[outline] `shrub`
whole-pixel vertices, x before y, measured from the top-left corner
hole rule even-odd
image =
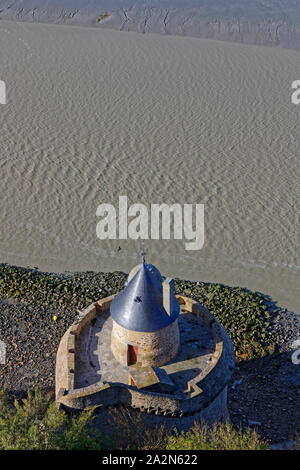
[[[219,423],[210,428],[204,423],[195,423],[194,427],[189,431],[180,433],[175,429],[167,431],[164,426],[158,426],[148,429],[146,423],[144,414],[137,411],[133,412],[124,407],[112,411],[113,420],[116,431],[113,446],[115,448],[126,450],[134,449],[145,450],[252,450],[269,450],[269,445],[260,439],[255,430],[248,429],[244,432],[234,429],[232,425],[228,423]]]
[[[216,424],[211,428],[209,428],[204,424],[195,423],[195,425],[190,431],[178,433],[177,430],[174,435],[168,437],[168,441],[166,447],[167,450],[266,450],[270,449],[268,444],[260,440],[255,430],[248,429],[244,432],[234,429],[231,424],[227,423],[223,424],[220,423]]]
[[[111,412],[113,426],[115,430],[114,438],[111,443],[111,447],[126,450],[131,450],[135,449],[144,450],[156,450],[165,449],[167,442],[167,433],[164,426],[154,426],[150,429],[148,429],[145,421],[145,416],[141,411],[129,409],[125,407],[121,407],[116,409],[112,409]]]
[[[12,404],[7,394],[3,391],[0,391],[0,449],[11,450],[45,450],[54,449],[58,450],[65,449],[101,449],[101,437],[99,433],[91,427],[93,409],[87,412],[83,412],[77,415],[69,416],[62,410],[57,410],[50,394],[43,395],[37,388],[33,394],[29,391],[26,399],[23,399],[21,403],[16,399]]]
[[[39,389],[35,389],[33,394],[29,391],[27,397],[20,402],[15,399],[13,404],[6,392],[0,390],[0,450],[92,450],[109,449],[170,450],[262,450],[269,449],[269,445],[260,440],[256,432],[249,429],[245,432],[235,429],[229,424],[216,424],[212,429],[203,424],[196,423],[194,427],[188,432],[167,431],[163,426],[155,426],[150,429],[146,427],[145,414],[124,408],[112,409],[112,424],[114,428],[113,436],[110,440],[103,438],[100,432],[93,427],[93,409],[68,416],[66,412],[57,409],[50,394],[43,395]]]

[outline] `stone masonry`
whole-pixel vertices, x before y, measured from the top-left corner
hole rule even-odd
[[[60,343],[57,354],[56,369],[56,400],[58,405],[68,410],[76,410],[98,407],[97,421],[101,422],[102,417],[106,416],[108,408],[122,406],[141,411],[146,414],[148,422],[159,424],[166,421],[168,426],[175,426],[179,429],[185,429],[193,425],[194,420],[203,419],[209,423],[227,418],[227,386],[234,368],[234,355],[232,343],[225,330],[201,304],[183,296],[176,296],[180,304],[180,314],[178,320],[181,345],[177,355],[160,367],[167,375],[175,387],[167,393],[130,385],[128,366],[117,361],[110,348],[110,336],[113,329],[109,311],[113,296],[94,303],[83,312],[75,323],[67,330]]]
[[[127,344],[139,346],[140,355],[137,362],[141,362],[142,366],[152,365],[159,366],[168,363],[177,355],[179,347],[179,339],[178,320],[160,330],[153,332],[141,332],[128,330],[113,322],[111,341],[112,352],[118,361],[126,366],[127,364]]]

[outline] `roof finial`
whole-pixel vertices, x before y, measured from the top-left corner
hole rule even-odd
[[[144,243],[142,243],[142,253],[141,251],[142,259],[142,263],[145,264],[145,259],[146,251],[145,253]]]

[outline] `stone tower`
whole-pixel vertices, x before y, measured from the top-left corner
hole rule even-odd
[[[143,413],[143,418],[148,427],[162,424],[168,427],[186,431],[197,421],[205,421],[210,424],[228,418],[227,401],[227,388],[233,372],[235,357],[232,342],[224,329],[207,309],[198,302],[179,293],[174,296],[174,281],[168,277],[164,282],[158,269],[145,261],[143,256],[143,262],[132,270],[123,291],[95,301],[83,311],[65,333],[61,340],[57,353],[56,370],[56,401],[58,406],[68,410],[88,409],[97,406],[97,417],[93,423],[101,429],[107,429],[111,407],[125,406],[131,414],[135,409]]]
[[[149,366],[160,366],[166,364],[176,356],[179,349],[180,339],[178,324],[178,318],[180,311],[179,303],[174,294],[174,281],[168,277],[164,282],[160,273],[153,265],[147,264],[143,258],[143,263],[133,269],[128,278],[128,282],[124,290],[117,295],[111,303],[110,311],[113,322],[111,338],[111,349],[115,357],[120,364],[127,366],[138,364],[142,367]]]

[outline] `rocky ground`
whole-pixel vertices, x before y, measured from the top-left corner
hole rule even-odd
[[[256,427],[261,437],[272,443],[283,442],[290,440],[294,441],[300,432],[300,366],[292,363],[293,341],[300,337],[300,327],[299,316],[278,307],[265,297],[265,302],[272,319],[269,329],[274,340],[274,353],[239,361],[229,387],[228,396],[228,406],[233,424],[243,427]],[[31,389],[37,385],[46,390],[54,391],[55,365],[56,351],[61,337],[77,316],[78,312],[74,306],[76,302],[76,294],[72,294],[73,302],[65,303],[63,308],[54,303],[41,301],[41,287],[39,291],[32,288],[34,295],[14,296],[10,295],[18,287],[15,282],[13,290],[11,278],[4,275],[2,270],[2,285],[0,300],[0,340],[6,344],[6,363],[0,366],[0,387],[10,390],[16,397],[21,398]],[[106,285],[108,275],[101,274],[102,297],[111,293]],[[109,274],[117,278],[112,285],[116,288],[121,286],[125,278],[125,274]],[[189,283],[181,286],[185,292],[191,289],[191,284],[199,288],[199,283]],[[9,290],[3,289],[3,281],[9,285]],[[52,320],[54,315],[58,316],[57,321]]]
[[[38,385],[43,388],[54,390],[55,376],[55,364],[56,352],[61,338],[68,326],[71,325],[76,316],[70,312],[65,312],[64,320],[59,319],[55,323],[52,316],[57,313],[48,308],[39,306],[34,307],[29,305],[17,302],[12,299],[0,299],[0,334],[1,340],[5,342],[6,346],[6,364],[0,366],[0,386],[13,391],[16,396],[20,397],[24,395],[28,389]]]
[[[274,333],[277,338],[277,354],[247,361],[243,361],[238,364],[229,388],[229,397],[228,404],[232,422],[244,428],[248,426],[255,427],[261,436],[274,443],[299,439],[300,425],[300,409],[299,405],[300,393],[300,365],[293,364],[292,357],[294,352],[293,343],[295,339],[300,338],[300,324],[299,317],[284,309],[276,309],[277,314],[273,326]],[[271,303],[270,310],[277,308]]]
[[[244,429],[249,426],[256,428],[260,436],[273,443],[295,440],[300,430],[300,412],[299,408],[300,390],[300,375],[299,366],[294,365],[291,360],[291,354],[285,353],[271,359],[267,358],[260,360],[246,361],[238,366],[230,385],[228,396],[228,405],[232,423]]]

